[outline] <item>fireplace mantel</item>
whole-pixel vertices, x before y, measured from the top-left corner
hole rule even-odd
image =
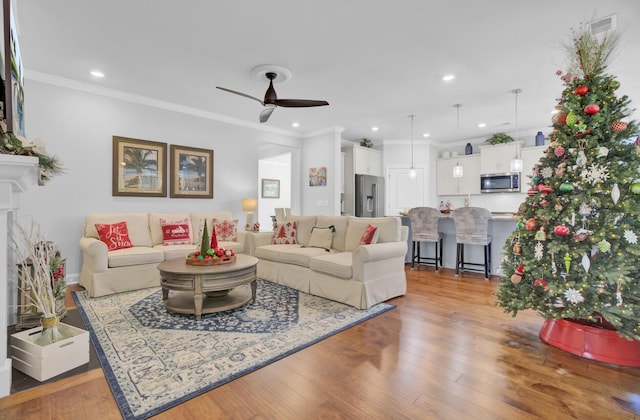
[[[9,264],[15,263],[10,260],[8,246],[9,224],[15,220],[15,211],[20,207],[20,193],[38,185],[39,170],[37,157],[8,155],[0,154],[0,309],[0,398],[9,395],[11,387],[12,365],[7,353],[7,332],[9,315],[15,312],[15,307],[9,307],[9,294],[17,293],[14,287],[10,288],[9,277]]]

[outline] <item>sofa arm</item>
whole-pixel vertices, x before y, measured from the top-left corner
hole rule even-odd
[[[83,272],[85,268],[90,272],[103,272],[108,270],[108,249],[106,244],[98,239],[84,237],[80,239],[79,244],[81,250],[83,254],[83,266],[84,264]]]
[[[268,245],[272,243],[273,232],[247,232],[246,236],[245,249],[245,254],[255,256],[255,249],[260,246],[264,245]]]
[[[354,249],[352,259],[353,266],[371,261],[377,261],[389,259],[400,256],[404,258],[407,251],[407,242],[389,242],[387,243],[382,243],[367,245],[361,245]]]

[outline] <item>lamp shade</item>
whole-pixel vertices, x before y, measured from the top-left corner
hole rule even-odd
[[[242,200],[242,211],[245,212],[253,212],[257,210],[258,204],[257,199],[253,198],[246,198]]]

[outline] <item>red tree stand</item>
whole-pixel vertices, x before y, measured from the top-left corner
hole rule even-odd
[[[635,367],[640,367],[640,341],[635,340],[631,341],[621,337],[616,331],[603,328],[594,327],[565,319],[547,319],[541,328],[539,336],[545,342],[564,351],[589,359],[622,366]]]

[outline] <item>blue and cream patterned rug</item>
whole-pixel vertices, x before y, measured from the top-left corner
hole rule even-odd
[[[363,310],[304,293],[260,279],[255,304],[215,314],[203,315],[202,321],[196,321],[194,316],[169,313],[163,306],[161,289],[147,289],[91,299],[82,291],[73,294],[119,408],[125,419],[141,419],[151,416],[311,345],[330,336],[391,309],[393,305],[382,303],[367,310]]]

